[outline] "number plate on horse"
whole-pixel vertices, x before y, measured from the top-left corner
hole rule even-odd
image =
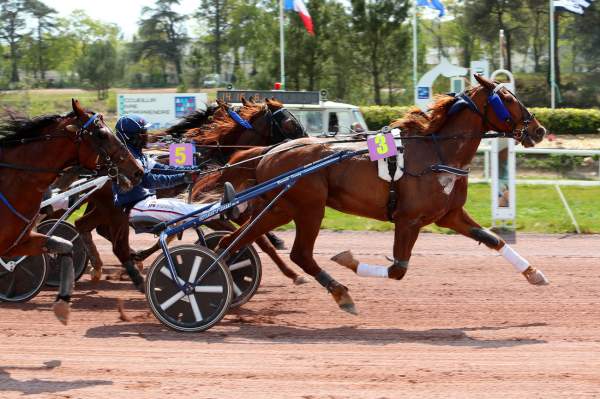
[[[180,144],[171,144],[169,147],[170,156],[169,159],[169,164],[172,166],[193,166],[194,162],[193,156],[194,150],[194,145],[189,143],[182,143]]]
[[[398,153],[393,135],[392,133],[380,133],[367,139],[367,143],[369,151],[369,154],[371,161],[376,161],[385,158],[396,156]]]

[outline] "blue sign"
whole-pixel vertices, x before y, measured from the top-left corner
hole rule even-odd
[[[176,118],[182,118],[196,111],[196,98],[189,96],[187,97],[175,97],[175,110]]]
[[[417,87],[417,95],[418,99],[429,99],[430,97],[430,89],[429,87],[425,87],[421,86],[423,87]]]

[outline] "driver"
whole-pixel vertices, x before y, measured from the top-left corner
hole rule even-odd
[[[122,116],[116,123],[116,135],[127,147],[132,155],[142,167],[144,171],[144,175],[140,183],[127,192],[121,192],[118,186],[113,184],[114,203],[129,213],[129,217],[138,216],[148,216],[162,222],[167,222],[193,212],[208,204],[190,204],[176,199],[156,197],[156,189],[166,189],[180,185],[193,183],[197,177],[195,167],[170,166],[158,163],[146,157],[142,151],[147,143],[147,130],[151,125],[142,116],[130,114]],[[144,288],[143,279],[131,260],[123,265],[137,289],[143,292]],[[231,200],[232,191],[226,190],[226,197],[223,202]],[[218,218],[219,214],[213,217]]]

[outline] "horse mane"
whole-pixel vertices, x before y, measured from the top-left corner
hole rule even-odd
[[[390,124],[390,128],[398,128],[416,135],[429,135],[438,132],[447,121],[449,108],[453,105],[456,100],[455,96],[447,95],[435,95],[433,103],[429,105],[428,111],[424,112],[417,107],[413,107],[401,118],[394,121]],[[469,90],[468,95],[472,97],[474,89]]]
[[[37,136],[42,131],[48,127],[66,118],[75,116],[74,112],[71,112],[65,115],[56,114],[50,115],[44,115],[32,118],[22,115],[10,110],[5,110],[3,115],[0,119],[0,145],[4,144],[8,144],[12,142]]]
[[[226,113],[213,115],[213,123],[209,129],[204,129],[198,128],[189,130],[185,136],[186,138],[190,138],[195,142],[199,144],[215,144],[222,143],[223,139],[240,131],[243,127],[239,125]],[[256,104],[252,103],[247,103],[237,112],[241,117],[251,122],[259,114],[265,111],[267,105],[263,103]],[[271,104],[276,107],[282,106],[280,102],[272,101]]]
[[[178,123],[170,127],[164,131],[164,134],[169,134],[174,136],[181,137],[185,135],[189,130],[202,126],[211,121],[212,117],[219,108],[217,105],[208,105],[206,110],[198,110],[186,116]]]

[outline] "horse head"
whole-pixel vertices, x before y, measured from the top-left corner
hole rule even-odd
[[[542,141],[546,133],[546,129],[541,124],[535,117],[512,92],[501,84],[492,81],[476,73],[475,78],[483,88],[473,95],[473,100],[477,102],[476,97],[481,97],[480,92],[485,96],[485,102],[482,108],[481,115],[484,122],[484,126],[496,131],[503,133],[519,142],[526,147],[531,147]]]
[[[144,172],[127,149],[116,137],[105,123],[102,115],[86,111],[81,106],[78,100],[72,99],[73,113],[68,116],[62,126],[65,131],[74,136],[77,147],[79,164],[92,170],[100,166],[107,169],[108,175],[115,180],[123,190],[127,190],[140,183]]]

